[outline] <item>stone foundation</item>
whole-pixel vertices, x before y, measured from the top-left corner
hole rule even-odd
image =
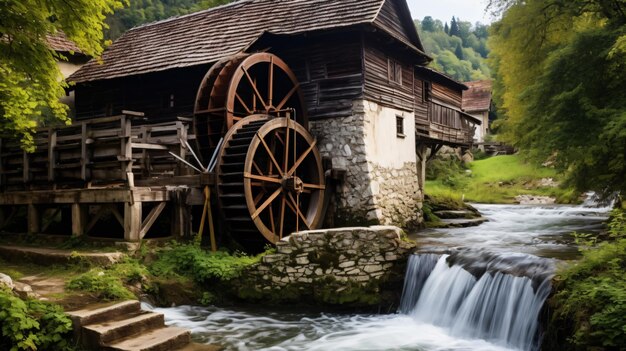
[[[339,186],[335,195],[334,211],[327,215],[335,220],[330,223],[334,226],[373,224],[396,225],[403,227],[416,225],[422,222],[421,207],[423,199],[419,179],[415,146],[415,123],[413,113],[390,108],[365,100],[354,100],[353,105],[353,115],[349,117],[332,118],[310,122],[310,130],[318,139],[318,144],[321,154],[332,159],[333,167],[346,169],[346,181]],[[398,135],[396,128],[396,117],[401,117],[404,123],[404,135]]]
[[[273,303],[295,302],[299,303],[359,306],[394,305],[399,300],[408,256],[414,251],[416,245],[401,238],[402,232],[399,228],[388,226],[376,226],[372,227],[344,228],[324,230],[307,231],[294,234],[277,243],[276,253],[264,256],[261,263],[255,265],[245,271],[236,285],[237,295],[245,300],[256,300]]]

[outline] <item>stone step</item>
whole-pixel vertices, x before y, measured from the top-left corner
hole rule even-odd
[[[438,211],[434,211],[433,214],[434,214],[441,219],[451,219],[470,218],[474,218],[477,216],[474,212],[466,210],[440,210]]]
[[[135,300],[122,301],[124,302],[93,305],[87,308],[79,310],[67,312],[66,314],[69,315],[73,323],[74,329],[76,331],[80,330],[81,327],[86,325],[99,323],[115,319],[121,316],[139,312],[141,308],[140,302]]]
[[[462,228],[466,227],[477,226],[488,221],[485,217],[478,217],[480,218],[464,219],[442,219],[441,222],[440,228]]]
[[[186,329],[175,327],[163,327],[145,332],[138,335],[133,335],[122,339],[116,340],[104,346],[102,349],[108,351],[164,351],[175,350],[187,346],[191,340],[190,331]]]
[[[165,326],[164,325],[164,318],[163,314],[144,311],[121,317],[114,320],[107,321],[100,323],[87,325],[83,327],[83,337],[86,344],[95,347],[107,344],[112,342],[132,335],[136,335],[145,331]]]

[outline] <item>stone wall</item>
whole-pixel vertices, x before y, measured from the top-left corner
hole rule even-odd
[[[308,231],[293,234],[277,243],[276,252],[263,257],[261,262],[246,270],[235,285],[237,296],[247,300],[258,300],[270,303],[298,302],[300,303],[360,306],[393,305],[399,300],[408,256],[415,250],[415,244],[401,238],[402,232],[399,228],[390,226],[374,226],[370,227],[342,228]]]
[[[321,154],[332,159],[333,167],[346,169],[346,181],[338,187],[333,212],[328,215],[334,218],[333,226],[372,224],[399,225],[403,227],[421,223],[421,206],[423,199],[419,184],[415,143],[414,117],[413,113],[390,108],[365,100],[354,100],[353,105],[353,115],[349,117],[324,119],[310,122],[311,133],[318,138],[318,144]],[[396,117],[401,117],[404,122],[404,135],[398,135],[396,128]]]

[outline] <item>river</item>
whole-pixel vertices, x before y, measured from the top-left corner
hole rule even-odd
[[[592,207],[587,203],[579,206],[562,206],[475,205],[489,221],[477,227],[421,231],[410,235],[421,244],[420,254],[412,257],[409,263],[401,307],[397,313],[370,315],[348,314],[331,314],[270,308],[243,308],[231,309],[190,306],[156,309],[165,314],[166,323],[191,329],[194,340],[198,342],[224,345],[227,350],[389,350],[446,351],[533,350],[538,349],[537,316],[550,290],[549,284],[556,263],[577,257],[577,249],[570,232],[595,232],[601,229],[610,209]]]

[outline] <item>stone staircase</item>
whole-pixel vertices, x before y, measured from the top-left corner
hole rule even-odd
[[[142,310],[139,301],[125,301],[117,303],[93,306],[67,313],[72,320],[76,337],[86,350],[125,351],[161,351],[178,350],[182,351],[199,350],[213,351],[221,349],[214,346],[191,343],[190,331],[182,328],[165,326],[163,314],[146,311]]]
[[[441,210],[432,212],[441,219],[441,224],[437,226],[440,228],[461,228],[465,227],[476,226],[488,221],[487,219],[483,217],[477,212],[472,211],[468,210]]]

